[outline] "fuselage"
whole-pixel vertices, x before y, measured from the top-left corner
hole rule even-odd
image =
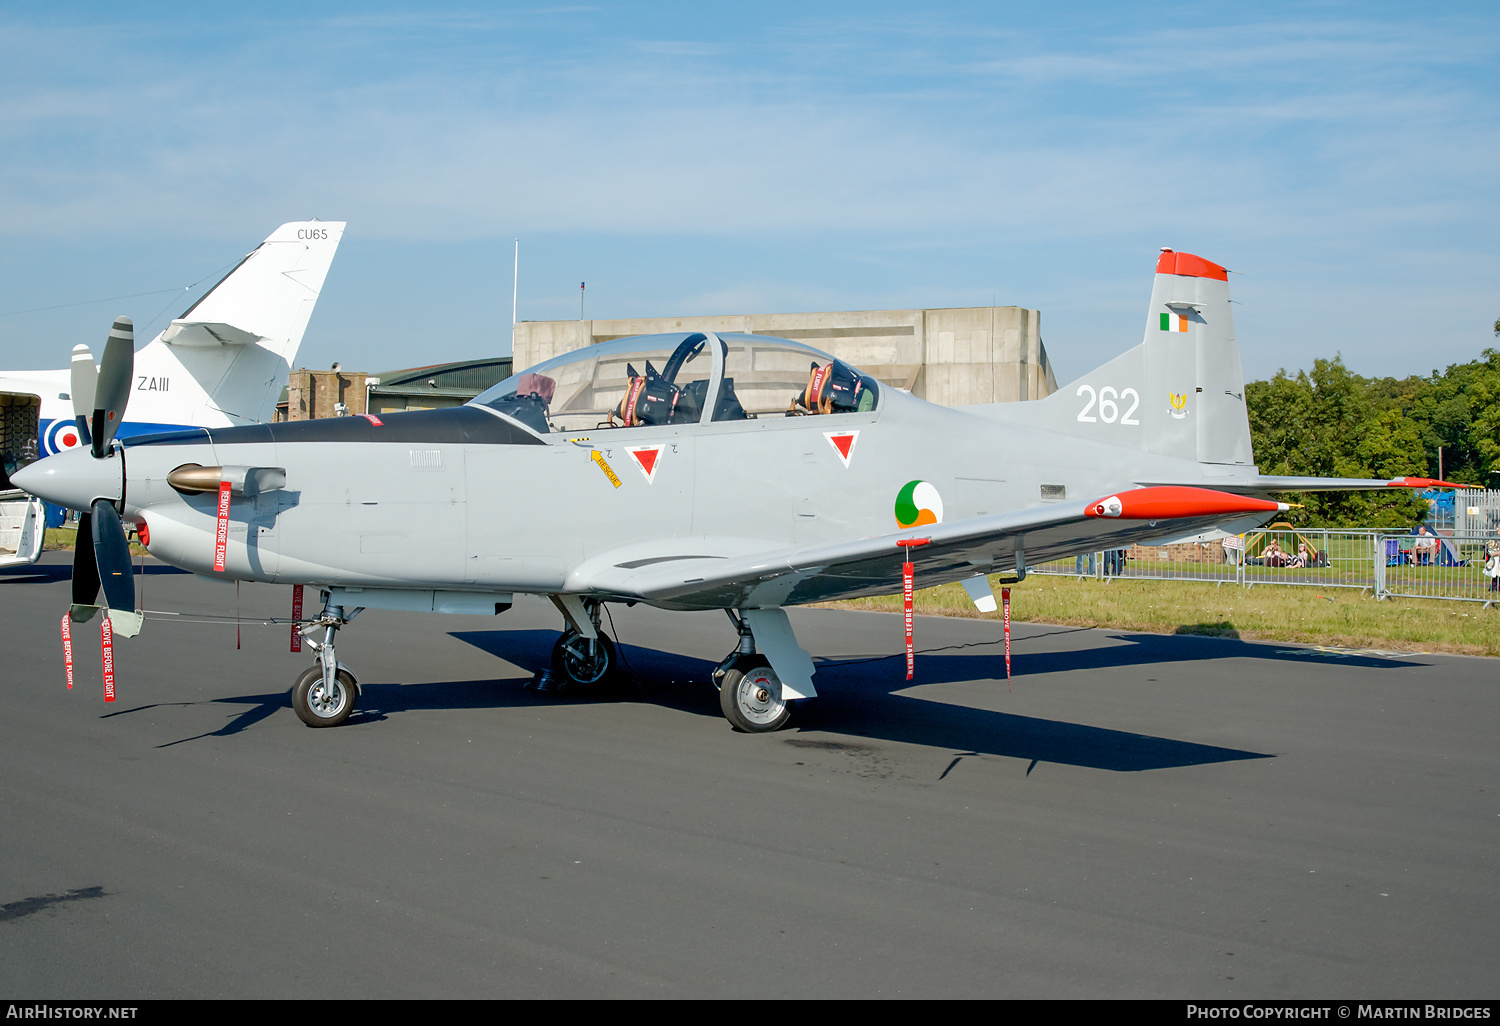
[[[121,499],[125,518],[145,526],[151,554],[192,572],[248,580],[333,586],[488,592],[586,592],[596,569],[704,555],[727,558],[888,534],[901,528],[896,501],[912,482],[926,483],[924,510],[941,522],[1102,495],[1131,484],[1143,467],[1112,446],[1076,440],[1062,450],[1039,433],[888,390],[874,411],[698,424],[645,426],[539,436],[483,407],[328,420],[191,431],[156,439],[134,437],[106,461],[71,452],[36,465],[53,482],[32,484],[43,496],[78,508],[100,497]],[[179,493],[166,480],[171,470],[190,465],[284,470],[285,487],[230,497],[225,568],[214,569],[219,506],[218,492]]]

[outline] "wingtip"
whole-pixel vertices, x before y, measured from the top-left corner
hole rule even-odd
[[[1448,488],[1459,489],[1475,487],[1472,485],[1450,482],[1439,479],[1422,477],[1403,477],[1393,479],[1386,483],[1388,487],[1423,488]]]

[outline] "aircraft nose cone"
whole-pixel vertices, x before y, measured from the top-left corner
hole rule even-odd
[[[11,475],[12,484],[43,499],[75,510],[87,510],[96,498],[120,500],[122,492],[122,473],[120,456],[114,455],[101,459],[95,459],[86,447],[61,452],[28,465]]]

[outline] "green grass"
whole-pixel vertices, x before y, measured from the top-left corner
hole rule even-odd
[[[1034,575],[1012,588],[1012,618],[1018,621],[1115,628],[1155,633],[1205,635],[1379,649],[1500,656],[1500,607],[1486,609],[1479,603],[1408,599],[1378,600],[1349,589],[1264,585],[1246,589],[1235,585],[1177,581],[1099,580]],[[1000,613],[980,614],[957,583],[916,592],[913,609],[921,614],[1000,619]],[[900,611],[903,603],[899,595],[829,604],[835,607]]]
[[[62,528],[46,528],[44,538],[44,551],[74,551],[76,543],[76,527],[64,527]],[[131,541],[129,548],[132,555],[147,555],[146,550],[135,541]]]

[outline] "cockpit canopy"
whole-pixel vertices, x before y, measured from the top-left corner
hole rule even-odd
[[[823,415],[875,410],[880,388],[873,378],[824,353],[791,340],[753,334],[680,332],[617,339],[566,353],[510,377],[475,398],[471,404],[489,407],[542,433],[592,431],[611,428],[702,423],[788,416]]]

